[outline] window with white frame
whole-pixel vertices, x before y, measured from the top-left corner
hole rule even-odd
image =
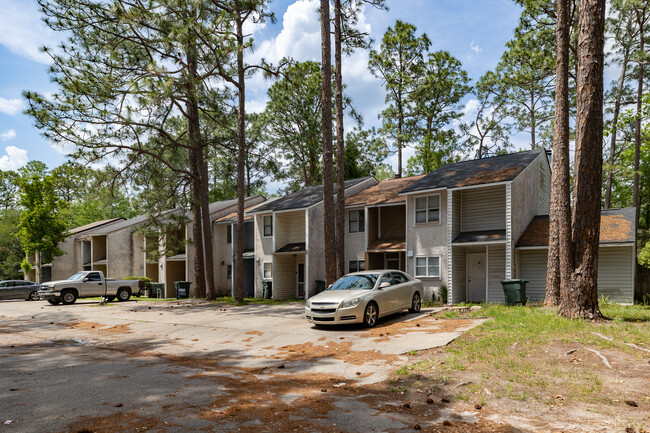
[[[432,196],[416,198],[415,207],[415,220],[416,224],[436,222],[440,221],[440,195],[434,195]]]
[[[264,237],[268,237],[273,236],[273,219],[272,215],[268,215],[263,217],[263,235]]]
[[[427,257],[416,257],[415,262],[415,271],[416,277],[431,277],[440,278],[440,256],[431,256]]]
[[[354,233],[365,232],[364,210],[354,210],[349,212],[349,233]]]
[[[272,277],[272,263],[270,262],[265,262],[263,265],[263,278],[267,279],[271,279]]]
[[[365,260],[353,260],[349,261],[349,271],[350,273],[354,272],[363,271],[365,270]]]

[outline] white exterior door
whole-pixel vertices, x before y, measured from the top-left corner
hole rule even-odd
[[[473,253],[467,255],[468,297],[468,302],[485,302],[486,286],[486,262],[485,253]]]

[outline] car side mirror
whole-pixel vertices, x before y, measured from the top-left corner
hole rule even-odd
[[[90,280],[86,277],[82,280],[82,282],[86,282]]]
[[[386,281],[387,282],[383,282],[379,285],[379,289],[381,289],[386,288],[391,286],[391,283]]]

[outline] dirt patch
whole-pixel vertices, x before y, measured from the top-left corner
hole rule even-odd
[[[323,358],[333,358],[338,359],[350,364],[361,365],[373,361],[383,361],[391,364],[399,361],[399,357],[395,355],[383,354],[375,350],[369,351],[351,351],[352,342],[345,342],[339,343],[330,341],[323,345],[315,345],[311,342],[297,345],[291,345],[280,347],[278,354],[273,357],[276,359],[284,359],[288,361],[293,361]]]
[[[249,331],[244,334],[249,335],[263,336],[264,334],[263,332],[257,331]]]
[[[130,329],[129,324],[122,324],[109,327],[105,325],[96,322],[80,321],[79,322],[59,323],[59,326],[67,327],[71,329],[76,329],[89,330],[93,332],[97,332],[101,334],[124,334],[131,333]]]
[[[432,316],[428,316],[421,319],[405,322],[396,322],[383,325],[379,325],[374,328],[364,331],[361,337],[368,338],[372,338],[377,342],[389,341],[391,337],[398,335],[404,335],[413,332],[422,332],[432,334],[456,332],[460,329],[473,325],[475,321],[471,320],[457,319],[444,319]]]

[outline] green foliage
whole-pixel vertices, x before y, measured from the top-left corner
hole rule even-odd
[[[20,267],[24,272],[25,275],[32,271],[32,267],[31,263],[26,259],[28,258],[23,258],[22,262],[20,263]]]
[[[378,176],[382,169],[386,171],[387,165],[381,162],[386,158],[388,151],[386,144],[374,128],[367,130],[356,128],[347,134],[346,141],[344,167],[346,180],[359,178],[367,176]]]
[[[648,268],[650,268],[650,241],[648,241],[645,245],[644,247],[639,250],[637,259],[639,264],[639,265],[644,266]]]
[[[150,278],[143,276],[129,276],[123,279],[126,280],[137,280],[141,282],[139,293],[133,295],[137,295],[140,296],[140,293],[144,293],[146,290],[148,294],[149,292],[150,294],[152,280]]]
[[[20,186],[19,203],[22,209],[17,235],[23,248],[27,254],[41,253],[45,257],[61,256],[62,252],[58,247],[58,243],[65,239],[66,222],[62,219],[61,211],[66,205],[58,196],[55,189],[53,176],[47,172],[45,165],[38,161],[32,161],[20,170]]]
[[[440,294],[440,298],[443,304],[447,304],[448,302],[448,289],[446,285],[442,285],[441,287]]]
[[[21,263],[25,258],[25,254],[22,248],[19,240],[16,236],[17,227],[20,220],[20,211],[13,208],[4,210],[0,210],[0,279],[22,279],[22,274],[20,273]]]

